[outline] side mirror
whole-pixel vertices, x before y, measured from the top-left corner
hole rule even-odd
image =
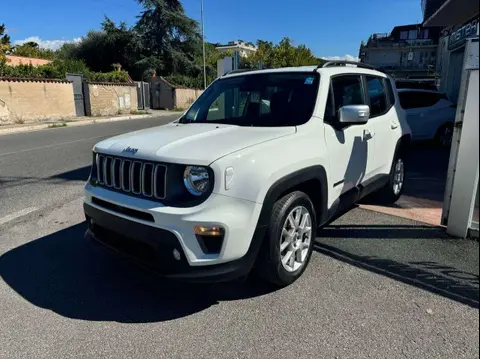
[[[370,116],[370,109],[368,105],[348,105],[340,108],[339,111],[339,122],[342,124],[366,124]]]

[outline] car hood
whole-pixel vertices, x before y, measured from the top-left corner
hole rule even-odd
[[[191,123],[187,124],[171,123],[166,125],[141,130],[113,137],[100,142],[94,147],[95,151],[101,153],[161,162],[204,165],[208,165],[217,159],[229,154],[257,144],[295,133],[296,127],[245,127],[221,124]]]

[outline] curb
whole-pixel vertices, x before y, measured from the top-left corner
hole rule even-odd
[[[98,123],[104,123],[137,119],[141,119],[154,117],[161,116],[167,116],[175,113],[167,114],[156,114],[134,115],[129,115],[113,117],[103,118],[90,118],[86,120],[80,120],[68,122],[62,121],[46,123],[29,125],[7,128],[0,128],[0,136],[5,135],[17,133],[36,131],[51,128],[48,126],[56,125],[60,128],[73,127],[86,125]],[[66,123],[66,126],[61,125]]]

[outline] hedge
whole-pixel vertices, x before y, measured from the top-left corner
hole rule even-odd
[[[78,74],[82,74],[87,81],[104,82],[127,83],[131,81],[127,72],[123,71],[112,71],[107,73],[91,72],[82,61],[76,60],[55,60],[52,62],[45,65],[35,67],[30,64],[15,66],[10,66],[0,63],[0,77],[13,77],[32,78],[65,79],[67,73]]]

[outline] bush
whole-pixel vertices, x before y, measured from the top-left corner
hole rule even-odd
[[[68,59],[66,60],[55,60],[48,64],[36,67],[30,64],[15,66],[8,66],[5,64],[0,63],[0,77],[12,77],[35,78],[43,78],[64,80],[68,73],[83,75],[87,81],[124,83],[131,82],[127,72],[123,71],[118,72],[114,71],[107,73],[92,72],[87,67],[84,62],[79,60]]]
[[[203,87],[203,75],[195,77],[177,74],[173,74],[164,78],[170,83],[175,86],[190,88],[202,89]]]
[[[130,82],[130,79],[128,73],[124,71],[112,71],[107,73],[95,72],[90,72],[89,70],[89,72],[85,74],[85,78],[89,81],[98,82],[107,82],[122,83],[126,83]]]

